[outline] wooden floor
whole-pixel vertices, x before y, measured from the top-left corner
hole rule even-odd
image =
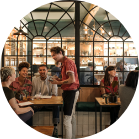
[[[54,126],[33,126],[32,128],[46,135],[51,136],[52,136],[54,128]]]
[[[82,138],[87,137],[89,136],[76,136],[76,138]],[[62,137],[65,138],[65,136]],[[60,136],[59,138],[61,138]]]

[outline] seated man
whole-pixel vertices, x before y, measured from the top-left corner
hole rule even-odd
[[[120,62],[119,61],[116,65],[117,70],[121,71],[116,73],[118,74],[118,79],[120,83],[120,84],[124,84],[124,83],[125,82],[129,72],[128,73],[127,71],[130,71],[129,70],[126,65],[125,60],[124,63],[121,59]],[[125,71],[124,74],[124,82],[123,82],[123,71]]]
[[[61,65],[61,62],[55,62],[55,66],[52,68],[51,72],[51,76],[56,75],[59,79],[61,72],[61,67],[60,69]]]
[[[97,81],[98,82],[96,78],[95,77],[94,75],[93,77],[93,62],[88,62],[88,67],[85,68],[85,72],[86,71],[84,75],[84,80],[85,84],[90,85],[92,85],[93,84],[93,80],[94,81],[94,85],[97,85]],[[94,70],[96,66],[96,65],[94,62]],[[89,71],[91,72],[86,72]]]
[[[57,96],[58,92],[58,89],[56,84],[52,84],[47,80],[49,80],[49,76],[47,75],[48,71],[46,65],[40,65],[39,69],[38,70],[40,74],[40,76],[33,79],[32,84],[33,88],[32,92],[32,96],[34,96],[39,93],[41,93],[41,95],[53,96]],[[58,126],[57,125],[59,122],[59,108],[60,107],[56,106],[51,107],[53,108],[53,122],[54,126]],[[43,107],[43,109],[45,108],[47,107]]]

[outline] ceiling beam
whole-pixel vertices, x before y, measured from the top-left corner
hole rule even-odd
[[[89,25],[95,15],[99,9],[99,7],[94,8],[97,5],[91,4],[90,8],[89,8],[90,14],[88,13],[83,22],[86,24]],[[94,9],[92,11],[90,11],[93,7]],[[83,26],[85,26],[84,24]],[[90,14],[92,14],[90,15]],[[91,15],[93,15],[91,16]],[[93,17],[92,16],[93,16]]]

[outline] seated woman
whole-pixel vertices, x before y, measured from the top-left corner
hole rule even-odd
[[[114,81],[118,81],[118,77],[116,77],[116,68],[112,66],[108,66],[110,67],[106,67],[108,68],[106,69],[104,78],[101,80],[100,85],[101,86],[105,86],[111,89],[112,89],[112,82]],[[118,117],[119,107],[114,107],[110,109],[110,113],[111,123],[109,124],[112,124],[116,121]],[[101,88],[101,93],[102,95],[106,93],[106,94],[111,92],[110,91],[110,90],[106,88],[104,89],[105,88]],[[114,92],[117,92],[118,90],[118,86],[117,86],[114,88]]]
[[[15,81],[15,70],[13,68],[9,67],[3,67],[1,70],[1,78],[3,90],[8,101],[10,105],[15,112],[20,118],[21,119],[25,122],[31,118],[33,116],[34,112],[32,108],[30,107],[22,108],[21,109],[18,105],[14,95],[13,91],[9,89],[9,85],[14,81]]]
[[[20,93],[24,95],[23,90],[25,90],[25,92],[28,92],[28,95],[31,95],[32,89],[32,82],[31,81],[27,79],[28,71],[28,70],[30,66],[31,65],[27,62],[23,62],[21,63],[20,63],[18,67],[19,73],[19,77],[16,78],[14,82],[11,83],[10,88],[12,90]]]
[[[133,97],[136,90],[137,85],[138,81],[138,73],[139,71],[131,71],[128,75],[126,80],[125,85],[120,85],[119,90],[119,95],[121,103],[119,114],[118,116],[120,117],[125,111],[129,105]]]

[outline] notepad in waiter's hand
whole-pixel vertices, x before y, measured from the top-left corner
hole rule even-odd
[[[34,104],[34,103],[27,101],[29,102],[25,102],[19,103],[19,106],[25,106],[29,105]]]
[[[53,96],[41,96],[41,98],[51,98]]]

